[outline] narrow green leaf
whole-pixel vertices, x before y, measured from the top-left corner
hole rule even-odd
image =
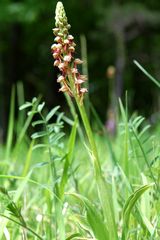
[[[73,193],[71,195],[79,199],[83,203],[86,210],[86,214],[87,220],[89,224],[96,239],[101,240],[108,240],[109,238],[109,234],[103,219],[101,215],[96,206],[91,203],[88,199],[78,194]]]
[[[127,100],[127,94],[126,97],[126,107],[125,109],[122,103],[121,99],[119,99],[120,110],[121,112],[123,122],[124,126],[124,139],[123,150],[124,148],[123,153],[123,159],[122,166],[126,175],[127,175],[128,178],[129,176],[129,134],[128,117]]]
[[[73,126],[71,132],[68,143],[68,153],[65,159],[64,168],[63,167],[63,172],[60,185],[60,189],[61,197],[63,197],[64,193],[64,189],[68,179],[68,170],[71,162],[72,162],[74,146],[75,146],[76,135],[77,129],[78,119],[76,118]]]
[[[151,126],[150,125],[146,125],[139,134],[138,136],[139,140],[144,134],[144,133],[148,132],[147,131]]]
[[[57,123],[58,123],[63,119],[64,115],[64,113],[62,112],[58,114]]]
[[[81,234],[80,233],[76,233],[74,234],[73,234],[66,238],[66,240],[70,240],[78,237],[81,237]]]
[[[52,134],[49,139],[50,144],[56,144],[65,134],[63,132],[59,132],[61,133]]]
[[[25,103],[19,107],[19,109],[20,111],[27,108],[32,106],[32,103],[28,102]]]
[[[41,112],[44,106],[45,106],[45,102],[44,102],[40,104],[39,104],[37,108],[38,112]]]
[[[14,123],[15,106],[15,87],[13,86],[11,94],[10,107],[10,113],[9,118],[8,129],[7,136],[6,151],[6,160],[9,157],[11,150],[12,143],[13,139]]]
[[[30,116],[36,114],[37,113],[36,109],[35,111],[30,110],[32,111],[27,112],[27,115]]]
[[[127,117],[126,114],[124,107],[122,103],[121,99],[119,99],[119,104],[122,117],[122,118],[125,123]]]
[[[138,199],[139,199],[142,194],[152,186],[155,184],[153,183],[149,184],[148,184],[141,187],[137,190],[129,197],[124,206],[123,211],[123,218],[126,220],[130,219],[129,218],[129,216],[133,207]]]
[[[40,138],[43,137],[47,135],[46,131],[39,131],[41,132],[37,132],[31,135],[31,138],[34,139]]]
[[[146,76],[160,88],[160,82],[150,75],[136,60],[133,61],[134,63]]]
[[[137,190],[129,197],[124,206],[123,211],[123,224],[122,239],[126,239],[128,230],[129,220],[131,212],[136,203],[143,193],[155,184],[153,183],[149,184],[148,184],[141,187]]]
[[[36,103],[38,99],[35,97],[32,99],[32,104],[35,104]]]
[[[62,120],[68,124],[68,125],[73,126],[74,122],[74,121],[64,115],[62,116],[60,116]],[[56,114],[59,118],[59,115],[62,114],[58,112],[58,110]],[[59,122],[59,120],[57,117],[57,122]]]
[[[37,145],[33,146],[32,150],[34,150],[40,148],[47,148],[49,146],[46,144],[35,144]]]
[[[44,124],[44,121],[42,120],[39,120],[32,122],[32,126],[35,127],[37,125]]]
[[[36,168],[40,168],[44,166],[49,164],[49,162],[42,162],[35,164],[32,168],[32,169]]]
[[[54,108],[47,114],[46,119],[47,122],[50,120],[60,107],[61,106],[57,106]]]

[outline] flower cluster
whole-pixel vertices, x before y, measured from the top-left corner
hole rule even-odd
[[[58,91],[66,92],[71,96],[77,96],[79,97],[81,101],[83,101],[83,97],[85,92],[87,92],[87,88],[82,88],[81,85],[83,83],[88,79],[85,75],[81,75],[78,70],[77,65],[81,64],[84,62],[78,58],[75,59],[74,56],[75,48],[76,44],[74,42],[74,37],[68,33],[71,26],[68,23],[65,11],[62,2],[57,2],[55,21],[56,19],[55,26],[56,26],[53,30],[54,36],[55,34],[55,43],[51,46],[51,50],[53,55],[54,60],[54,66],[58,67],[61,73],[58,78],[57,82],[61,83],[61,87]]]

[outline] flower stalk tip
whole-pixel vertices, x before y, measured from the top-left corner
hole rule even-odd
[[[74,38],[70,33],[69,35],[70,24],[68,24],[68,21],[65,10],[63,6],[62,2],[58,1],[56,8],[55,17],[55,27],[53,30],[53,32],[55,36],[54,42],[55,42],[51,47],[52,54],[55,61],[54,62],[54,66],[58,67],[60,72],[60,75],[57,80],[61,85],[61,87],[58,91],[66,92],[71,96],[72,96],[79,99],[82,104],[83,100],[84,95],[87,91],[87,89],[80,86],[88,79],[85,75],[81,75],[78,69],[77,65],[79,65],[83,63],[82,59],[76,58],[74,56],[76,43],[75,45]]]

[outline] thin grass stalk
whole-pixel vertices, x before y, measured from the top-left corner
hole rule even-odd
[[[71,164],[73,157],[73,153],[76,137],[77,127],[78,119],[78,117],[75,121],[73,126],[71,132],[68,143],[68,151],[65,158],[65,162],[63,168],[63,172],[59,186],[61,199],[65,198],[64,197],[64,193],[65,187],[67,183],[68,179],[68,172],[69,168],[71,165]]]
[[[18,82],[17,85],[17,97],[18,105],[19,109],[21,105],[22,106],[24,103],[25,102],[24,91],[23,83],[22,82]],[[25,111],[19,111],[18,114],[17,129],[17,136],[21,130],[23,127],[23,126],[25,119]]]
[[[13,137],[14,125],[14,121],[15,105],[15,88],[13,85],[11,94],[10,107],[10,111],[9,120],[8,129],[7,138],[6,149],[5,158],[8,159],[10,155],[11,151]]]
[[[78,121],[78,118],[75,107],[72,100],[71,101],[71,97],[66,93],[64,93],[67,103],[71,112],[72,116],[74,120],[74,121]],[[82,141],[84,141],[84,138],[82,130],[80,126],[80,124],[78,124],[78,133]]]
[[[0,216],[9,220],[24,228],[29,231],[32,235],[36,236],[38,239],[43,240],[43,238],[37,234],[34,230],[23,224],[5,215],[0,213]]]
[[[148,73],[135,59],[134,61],[133,61],[136,66],[145,74],[148,78],[158,86],[159,89],[160,87],[160,81],[157,80]]]

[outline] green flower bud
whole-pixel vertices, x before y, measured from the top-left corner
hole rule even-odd
[[[62,2],[59,1],[57,4],[56,8],[55,17],[55,23],[56,27],[60,29],[61,32],[63,32],[67,30],[67,34],[68,32],[69,25],[68,22],[66,15],[66,13],[63,6]]]

